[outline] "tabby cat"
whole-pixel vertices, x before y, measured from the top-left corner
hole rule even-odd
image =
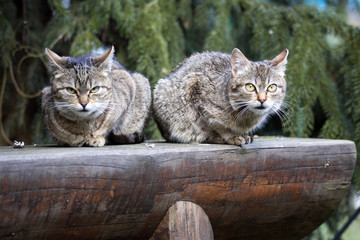
[[[42,102],[43,120],[49,132],[60,145],[71,146],[91,146],[95,147],[102,146],[106,143],[119,144],[135,143],[142,142],[144,138],[143,129],[148,118],[151,102],[151,92],[148,80],[140,74],[127,71],[123,66],[113,59],[114,46],[101,55],[86,55],[76,58],[59,56],[47,48],[45,51],[49,58],[51,78],[51,86],[45,87],[42,92]]]
[[[249,61],[240,50],[235,48],[231,55],[218,52],[211,52],[197,53],[186,59],[181,63],[165,78],[158,81],[153,94],[153,104],[155,119],[163,136],[167,141],[185,143],[193,142],[222,143],[239,145],[253,141],[249,135],[253,130],[262,126],[270,114],[280,111],[286,92],[285,70],[289,51],[286,49],[273,59],[255,62]]]

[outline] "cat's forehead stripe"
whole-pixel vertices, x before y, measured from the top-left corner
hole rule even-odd
[[[256,84],[262,84],[265,79],[267,84],[269,84],[270,80],[269,73],[270,73],[270,69],[268,65],[264,62],[262,61],[260,62],[253,62],[253,64],[255,67],[254,75],[254,80]]]
[[[75,85],[78,87],[86,85],[85,86],[89,83],[89,70],[90,70],[89,66],[81,64],[76,64],[78,65],[75,65],[73,69],[74,69],[76,78],[75,83]]]

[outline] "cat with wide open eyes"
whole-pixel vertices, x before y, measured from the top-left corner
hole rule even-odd
[[[223,143],[239,145],[252,142],[251,132],[263,125],[271,114],[275,113],[279,114],[283,111],[281,107],[286,94],[285,70],[289,51],[286,49],[273,59],[255,62],[248,60],[239,49],[235,48],[231,54],[216,52],[207,52],[194,54],[180,63],[165,79],[160,79],[155,87],[153,95],[153,103],[154,117],[163,136],[167,141],[185,143],[194,142]]]
[[[114,46],[101,55],[87,55],[76,58],[59,56],[47,48],[44,52],[48,55],[51,75],[50,86],[44,88],[42,92],[42,102],[43,120],[49,132],[60,145],[71,146],[102,146],[106,143],[117,144],[137,143],[144,141],[144,127],[149,115],[151,100],[150,86],[148,80],[140,74],[127,71],[123,66],[113,59]]]

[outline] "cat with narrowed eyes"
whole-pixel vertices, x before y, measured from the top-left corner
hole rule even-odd
[[[194,54],[180,63],[165,79],[160,79],[155,87],[153,95],[153,105],[154,117],[163,136],[169,142],[189,143],[189,142],[230,144],[239,145],[252,142],[251,132],[263,125],[270,114],[282,112],[281,107],[286,94],[285,70],[289,51],[286,49],[278,55],[274,59],[254,62],[247,59],[236,47],[231,54],[216,52],[207,52]]]
[[[100,55],[87,55],[76,58],[60,56],[48,49],[44,51],[48,55],[51,75],[50,86],[44,88],[42,92],[42,102],[43,122],[50,133],[60,146],[90,146],[97,147],[102,146],[106,143],[119,144],[137,143],[144,141],[144,128],[150,112],[151,98],[150,84],[146,78],[140,74],[127,71],[123,66],[113,59],[114,47],[112,47]]]

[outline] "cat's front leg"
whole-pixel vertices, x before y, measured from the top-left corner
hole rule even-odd
[[[97,137],[92,137],[85,143],[89,146],[94,147],[101,147],[105,145],[105,141],[106,142],[104,137],[102,136],[95,136]]]

